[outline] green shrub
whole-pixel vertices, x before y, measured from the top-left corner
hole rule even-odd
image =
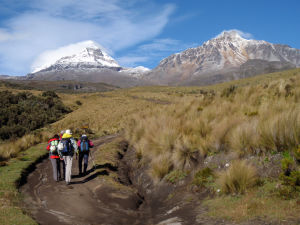
[[[166,176],[166,180],[169,182],[174,184],[181,180],[183,180],[187,175],[187,173],[181,170],[175,170],[171,172]]]
[[[42,93],[43,98],[44,97],[59,98],[59,96],[53,91],[46,91]]]
[[[290,199],[298,197],[300,197],[300,173],[299,169],[296,164],[295,160],[293,158],[289,153],[290,152],[284,152],[283,154],[284,158],[281,160],[282,172],[280,175],[281,185],[279,189],[279,196],[285,199]]]
[[[82,102],[78,100],[77,99],[76,104],[80,106],[81,104],[82,106]]]
[[[207,184],[212,183],[214,179],[214,175],[213,170],[208,167],[205,168],[201,170],[196,173],[193,180],[193,184],[197,185],[199,187],[206,187]]]
[[[14,94],[8,91],[0,91],[0,98],[2,99],[0,103],[0,139],[5,140],[7,139],[20,137],[28,133],[33,130],[38,129],[42,127],[47,124],[52,123],[60,119],[62,115],[70,112],[71,110],[65,106],[63,104],[55,92],[51,91],[43,92],[41,96],[35,96],[28,92],[23,92],[16,94]]]

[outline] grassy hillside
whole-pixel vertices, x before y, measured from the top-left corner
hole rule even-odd
[[[300,212],[299,202],[300,194],[300,69],[290,71],[264,75],[203,88],[166,88],[162,91],[173,97],[173,103],[139,113],[133,116],[129,123],[126,132],[126,137],[135,149],[141,165],[150,164],[148,172],[158,183],[162,180],[174,183],[185,179],[190,181],[190,185],[200,192],[209,192],[211,197],[204,204],[211,209],[207,216],[227,218],[239,221],[260,217],[265,217],[272,221],[278,221],[290,218],[295,219]],[[153,91],[159,93],[159,88]]]
[[[210,197],[204,203],[210,210],[206,216],[219,217],[236,220],[246,220],[253,217],[265,217],[276,222],[284,218],[293,218],[300,213],[299,200],[300,120],[300,69],[274,73],[207,87],[139,87],[127,89],[119,89],[107,92],[73,94],[63,93],[58,94],[64,104],[73,110],[60,120],[33,132],[13,142],[8,142],[0,144],[0,154],[15,158],[3,163],[2,171],[6,170],[11,163],[31,146],[46,140],[62,129],[72,129],[76,137],[85,132],[94,137],[124,131],[126,138],[136,151],[136,156],[141,164],[149,164],[148,173],[158,182],[170,182],[175,184],[182,179],[188,181],[191,189],[201,193],[208,191]],[[24,91],[3,85],[0,90],[9,90],[15,94]],[[41,91],[29,90],[34,96],[41,95]],[[10,197],[5,195],[3,199],[10,202]],[[20,171],[16,171],[16,177],[20,176]],[[7,193],[1,189],[0,193]]]

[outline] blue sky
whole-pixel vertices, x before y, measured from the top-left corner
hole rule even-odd
[[[86,40],[94,40],[103,46],[118,61],[121,66],[145,66],[153,69],[165,57],[188,48],[197,46],[219,34],[224,30],[236,29],[249,34],[254,39],[277,43],[287,44],[292,47],[300,49],[300,1],[296,0],[212,0],[208,1],[203,0],[122,0],[19,0],[0,0],[0,74],[17,75],[24,75],[30,72],[32,65],[43,52]]]

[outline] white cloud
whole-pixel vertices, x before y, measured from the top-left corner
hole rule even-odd
[[[250,33],[244,32],[239,30],[235,30],[240,36],[246,39],[252,39],[253,37],[254,36]]]
[[[236,29],[233,29],[229,30],[223,30],[221,33],[214,37],[215,38],[221,35],[225,32],[234,32],[243,38],[248,39],[253,39],[253,35],[250,33],[244,32],[240,30]]]
[[[144,1],[129,0],[125,2],[118,0],[88,0],[84,1],[80,0],[31,0],[25,11],[17,16],[5,21],[5,27],[0,27],[0,73],[10,73],[23,74],[29,71],[30,66],[36,57],[45,51],[58,48],[73,43],[89,40],[94,40],[102,45],[113,53],[151,39],[160,34],[163,29],[168,22],[170,16],[174,10],[174,5],[156,5],[153,3],[147,7],[148,2]],[[136,8],[143,8],[137,12]]]

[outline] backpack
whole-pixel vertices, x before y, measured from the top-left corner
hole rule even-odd
[[[67,139],[62,139],[59,144],[58,147],[58,148],[62,155],[68,155],[72,153],[73,147],[72,143],[70,138],[65,138]]]
[[[58,140],[54,140],[50,142],[50,153],[53,154],[57,153],[57,148],[59,141]]]
[[[80,149],[81,152],[85,152],[89,151],[89,141],[86,137],[82,137],[84,138],[81,138]]]

